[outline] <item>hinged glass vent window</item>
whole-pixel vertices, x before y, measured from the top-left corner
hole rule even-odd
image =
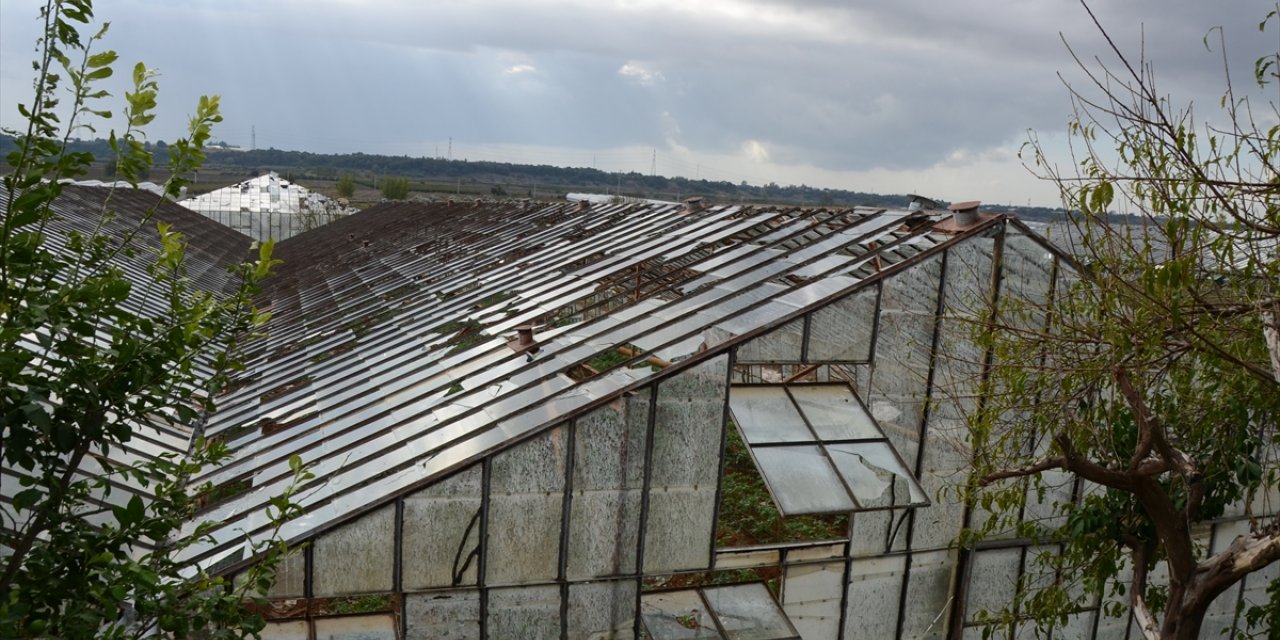
[[[793,385],[734,385],[730,391],[730,410],[770,491],[783,515],[848,512],[921,506],[929,503],[925,494],[863,404],[847,384],[833,383]]]

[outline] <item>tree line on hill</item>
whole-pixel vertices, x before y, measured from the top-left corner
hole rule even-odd
[[[351,175],[355,182],[379,187],[385,178],[408,179],[412,189],[487,194],[502,197],[561,197],[570,192],[608,193],[623,196],[673,200],[696,195],[723,202],[762,203],[831,206],[868,206],[905,207],[910,197],[905,194],[880,194],[802,185],[780,185],[773,181],[764,185],[643,174],[638,172],[610,172],[584,167],[565,167],[357,153],[329,154],[273,149],[238,150],[215,144],[208,149],[206,167],[242,170],[247,178],[272,169],[292,179],[337,180]],[[992,210],[1008,211],[1030,220],[1055,221],[1064,217],[1062,208],[988,204]],[[69,146],[70,150],[91,152],[97,158],[111,158],[110,147],[105,139],[75,140]],[[166,163],[169,149],[164,141],[145,144],[158,164]],[[6,153],[14,147],[13,137],[0,134],[0,152]]]

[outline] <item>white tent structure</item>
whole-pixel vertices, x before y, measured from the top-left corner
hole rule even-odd
[[[328,223],[352,213],[355,209],[282,178],[274,171],[261,176],[204,194],[183,200],[179,204],[257,240],[275,239],[281,240]]]

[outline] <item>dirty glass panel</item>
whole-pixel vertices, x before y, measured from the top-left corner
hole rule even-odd
[[[884,557],[853,560],[851,565],[848,589],[848,609],[845,624],[845,639],[870,639],[895,637],[899,602],[905,576],[906,557],[902,555]]]
[[[980,313],[986,309],[990,293],[993,248],[994,242],[992,238],[973,238],[968,241],[953,246],[947,250],[948,259],[945,288],[945,303],[949,314],[972,315]]]
[[[389,614],[372,616],[357,616],[334,618],[321,618],[315,620],[316,634],[317,639],[332,640],[398,640],[393,616]]]
[[[569,540],[568,575],[571,580],[633,572],[635,564],[647,426],[648,393],[644,392],[600,408],[577,420]]]
[[[571,505],[568,560],[566,569],[569,579],[582,579],[626,574],[633,571],[637,553],[637,540],[642,490],[610,491],[601,490],[581,491],[575,489]]]
[[[1017,233],[1006,233],[1004,239],[1004,245],[1001,259],[1003,272],[1001,286],[1003,291],[1001,296],[1012,296],[1026,301],[1036,307],[1042,307],[1047,299],[1049,283],[1051,279],[1054,255],[1027,236]]]
[[[267,594],[268,598],[296,598],[304,596],[305,566],[305,555],[300,547],[292,547],[289,554],[277,568],[275,580]],[[244,586],[247,580],[247,574],[242,573],[235,576],[235,584],[237,588]],[[256,594],[256,589],[251,591]]]
[[[309,626],[307,621],[303,620],[298,621],[282,622],[268,622],[260,633],[263,640],[309,640]]]
[[[657,390],[653,440],[648,519],[645,526],[646,542],[645,571],[706,568],[710,561],[712,529],[715,512],[714,505],[722,433],[727,374],[727,356],[723,356],[662,382]]]
[[[919,488],[911,474],[894,455],[888,444],[882,443],[859,443],[826,445],[832,461],[852,491],[856,500],[865,508],[876,507],[917,505],[927,503],[924,491]]]
[[[946,493],[940,493],[943,489],[966,481],[970,455],[966,442],[968,430],[962,422],[955,420],[942,420],[935,417],[929,421],[926,436],[920,483],[927,496],[944,496],[931,506],[917,509],[912,546],[915,550],[946,547],[956,538],[963,523],[963,505]]]
[[[1066,514],[1058,510],[1059,504],[1069,504],[1073,501],[1074,475],[1060,471],[1050,470],[1039,474],[1044,486],[1042,501],[1040,489],[1029,483],[1028,487],[1023,519],[1027,521],[1034,521],[1045,527],[1055,527],[1065,524]]]
[[[294,548],[278,568],[275,581],[268,593],[268,597],[277,598],[300,597],[304,595],[304,584],[306,572],[305,561],[305,555],[301,548]]]
[[[403,560],[402,572],[404,587],[410,589],[476,584],[477,564],[475,553],[479,546],[479,521],[481,505],[481,466],[473,466],[444,480],[405,497],[402,552]]]
[[[903,397],[891,399],[873,394],[868,404],[872,416],[895,450],[902,458],[908,469],[915,469],[919,454],[921,426],[923,421],[923,412],[925,405],[924,395],[916,397]]]
[[[313,553],[314,575],[314,596],[341,595],[392,590],[392,578],[395,509],[393,505],[382,508],[336,530],[323,535],[318,539]]]
[[[967,584],[966,621],[972,623],[982,611],[994,613],[1012,605],[1015,601],[1022,550],[1016,548],[981,551],[975,552],[971,557],[971,566]]]
[[[1088,638],[1092,637],[1094,622],[1097,612],[1093,610],[1088,610],[1082,612],[1068,615],[1066,623],[1055,626],[1054,637],[1067,638]],[[1021,637],[1036,638],[1036,634],[1029,629]],[[1213,634],[1213,638],[1222,637]]]
[[[956,552],[943,550],[934,552],[912,554],[910,575],[908,580],[906,600],[909,604],[903,612],[903,638],[945,638],[952,600],[951,588]]]
[[[747,442],[751,444],[778,442],[809,442],[814,440],[813,434],[805,425],[802,417],[781,386],[758,386],[734,385],[730,392],[730,407],[734,418]]]
[[[490,638],[519,638],[523,640],[552,640],[560,638],[560,591],[558,585],[518,588],[494,589],[489,592],[487,630]]]
[[[890,549],[890,537],[894,532],[898,512],[883,510],[881,511],[869,511],[852,513],[850,517],[850,557],[862,557],[887,553]],[[905,537],[905,524],[897,530],[898,537]]]
[[[798,319],[749,341],[738,348],[737,357],[738,362],[800,362],[802,357],[803,335],[803,319]]]
[[[653,449],[651,486],[656,490],[675,486],[696,487],[717,482],[718,465],[707,463],[719,458],[723,422],[727,375],[727,356],[722,356],[661,382],[657,395]]]
[[[713,483],[696,488],[675,488],[667,490],[657,490],[650,494],[643,568],[648,573],[709,568],[713,520],[715,509],[715,493]]]
[[[903,311],[933,314],[936,307],[937,294],[941,276],[941,256],[935,256],[883,281],[883,289],[881,297],[881,311]]]
[[[566,448],[565,427],[558,427],[494,457],[491,472],[486,550],[486,584],[506,584],[540,580],[551,580],[557,578],[565,475]]]
[[[479,591],[475,590],[406,594],[404,608],[408,638],[431,638],[437,640],[470,640],[480,636],[480,608]]]
[[[573,490],[641,489],[643,485],[645,443],[649,402],[647,389],[638,394],[622,398],[611,404],[599,408],[576,420],[575,463],[573,473]]]
[[[641,615],[644,628],[654,640],[723,639],[702,600],[696,590],[686,590],[645,594],[641,599]]]
[[[751,449],[763,476],[784,515],[848,511],[854,510],[854,504],[843,487],[838,476],[818,446],[781,446],[777,447],[757,447]]]
[[[844,567],[843,562],[819,565],[802,565],[786,567],[782,592],[784,597],[783,608],[787,616],[803,638],[818,640],[833,640],[838,637]]]
[[[927,387],[935,320],[933,315],[887,311],[881,317],[879,335],[877,339],[874,372],[870,377],[868,393],[865,397],[881,427],[910,467],[914,467],[920,427],[928,391]]]
[[[608,640],[634,637],[633,632],[636,583],[632,581],[612,581],[581,584],[571,584],[569,588],[568,638],[591,638],[601,640]]]
[[[703,596],[722,627],[728,640],[765,640],[797,638],[796,632],[763,583],[750,583],[717,587],[708,587],[703,590]]]
[[[810,330],[806,362],[834,361],[839,362],[865,362],[870,360],[877,292],[873,286],[820,308],[810,316]]]
[[[801,411],[820,439],[829,440],[868,438],[878,438],[883,437],[865,410],[846,386],[840,385],[791,385],[787,387],[793,396]],[[736,396],[737,387],[731,393]]]

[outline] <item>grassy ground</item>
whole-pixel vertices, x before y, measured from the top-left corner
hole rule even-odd
[[[735,425],[731,423],[727,437],[717,545],[721,547],[734,547],[760,544],[845,538],[849,516],[843,514],[835,515],[783,517],[777,509]]]

